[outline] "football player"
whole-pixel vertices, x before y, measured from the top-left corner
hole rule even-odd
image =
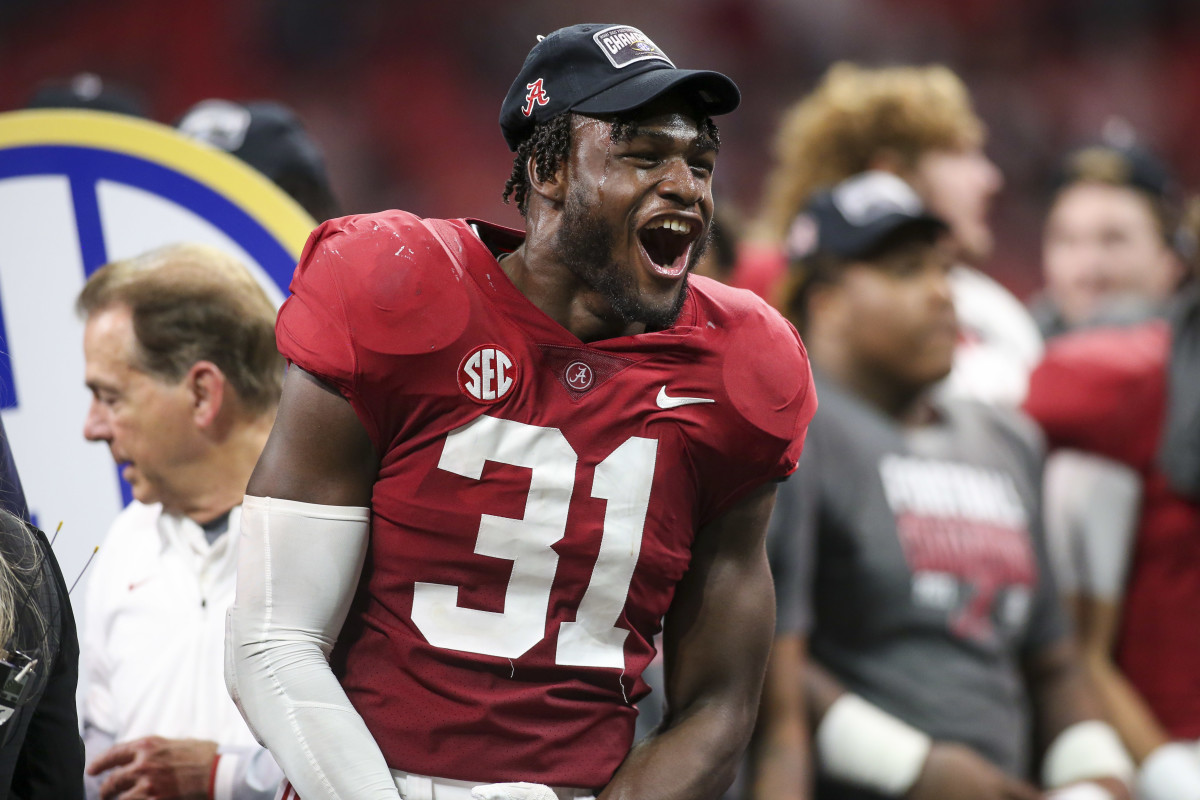
[[[644,33],[630,26],[586,24],[560,29],[534,46],[501,107],[501,128],[516,157],[506,191],[525,216],[524,232],[470,220],[431,220],[396,211],[332,220],[313,232],[276,325],[279,347],[291,363],[275,428],[248,488],[237,598],[229,617],[227,682],[249,723],[282,764],[293,794],[317,798],[593,797],[713,798],[728,785],[752,727],[772,631],[773,593],[763,541],[777,480],[794,469],[815,403],[807,359],[794,328],[755,296],[688,275],[705,246],[713,212],[712,181],[720,142],[713,118],[738,106],[738,88],[720,73],[679,69]],[[641,678],[663,618],[668,714],[655,735],[630,751]]]

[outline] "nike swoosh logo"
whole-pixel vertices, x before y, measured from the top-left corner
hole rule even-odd
[[[715,400],[710,398],[690,397],[683,396],[679,397],[671,397],[667,395],[665,385],[661,387],[656,399],[657,406],[662,409],[669,409],[692,404],[715,403]]]

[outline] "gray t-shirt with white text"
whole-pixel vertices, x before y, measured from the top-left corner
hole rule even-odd
[[[1069,634],[1051,579],[1040,533],[1041,442],[1034,424],[1018,414],[971,402],[952,401],[939,405],[936,423],[907,429],[818,375],[820,407],[810,427],[798,471],[781,487],[768,541],[777,588],[779,631],[807,635],[809,654],[853,692],[938,739],[965,743],[1012,776],[1028,773],[1031,726],[1020,661]]]

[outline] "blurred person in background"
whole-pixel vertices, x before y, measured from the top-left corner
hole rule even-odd
[[[230,153],[257,170],[277,185],[298,203],[318,222],[340,216],[339,205],[332,191],[322,152],[293,110],[280,103],[272,101],[253,101],[242,103],[221,99],[207,99],[192,106],[175,125],[181,133]]]
[[[888,172],[866,172],[814,196],[788,235],[796,257],[786,308],[807,342],[821,401],[799,469],[781,488],[768,539],[777,587],[777,638],[770,662],[755,750],[755,795],[763,800],[806,797],[808,729],[812,734],[818,800],[906,797],[910,800],[1034,800],[1044,797],[1031,778],[1040,763],[1040,787],[1098,798],[1127,798],[1131,765],[1086,679],[1044,555],[1039,522],[1041,440],[1033,423],[1014,410],[930,393],[950,370],[958,336],[950,275],[958,253],[951,228],[927,210],[908,184]]]
[[[1043,234],[1044,292],[1031,307],[1044,337],[1049,338],[1086,324],[1137,322],[1158,313],[1183,280],[1186,270],[1178,251],[1179,210],[1173,182],[1164,164],[1146,149],[1133,143],[1104,142],[1076,150],[1065,158]]]
[[[1134,325],[1092,327],[1062,335],[1049,343],[1044,361],[1032,375],[1026,409],[1043,427],[1051,447],[1060,449],[1047,470],[1047,529],[1064,589],[1075,610],[1090,671],[1118,731],[1139,764],[1138,795],[1145,800],[1197,800],[1200,796],[1200,647],[1194,620],[1200,612],[1200,292],[1193,276],[1150,320]],[[1145,237],[1155,237],[1151,252],[1162,250],[1164,238],[1146,197],[1122,188],[1138,213]],[[1176,240],[1194,242],[1200,219],[1200,207],[1193,203]]]
[[[83,665],[87,683],[82,705],[89,797],[208,798],[215,800],[269,800],[282,776],[268,753],[257,744],[225,690],[223,674],[224,613],[233,600],[242,496],[276,414],[284,365],[274,346],[274,307],[244,265],[207,245],[175,245],[101,267],[86,283],[76,304],[85,321],[84,346],[86,383],[93,397],[83,428],[86,439],[107,444],[135,499],[113,522],[96,559],[87,594]]]
[[[1028,374],[1041,356],[1042,344],[1033,320],[1012,294],[975,268],[989,257],[994,246],[989,217],[992,200],[1003,184],[1002,175],[983,150],[986,129],[972,108],[969,93],[960,79],[945,66],[868,68],[845,62],[832,66],[812,92],[786,111],[775,145],[775,162],[768,176],[756,245],[747,248],[745,263],[740,264],[732,283],[764,291],[785,272],[782,246],[793,219],[814,193],[867,170],[891,171],[909,183],[930,210],[948,223],[956,266],[950,277],[961,331],[954,369],[942,391],[1015,406],[1025,394]]]
[[[78,676],[79,645],[67,587],[44,533],[5,509],[0,509],[0,797],[21,800],[83,800],[84,747],[79,735],[75,696]]]

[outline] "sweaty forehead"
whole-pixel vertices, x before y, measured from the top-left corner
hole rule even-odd
[[[636,139],[649,139],[667,145],[716,149],[716,144],[707,133],[705,126],[697,116],[682,110],[666,110],[651,114],[624,115],[616,118],[597,118],[580,116],[575,129],[599,142],[627,142]]]
[[[682,144],[698,143],[704,138],[701,127],[696,120],[679,113],[667,114],[648,119],[633,121],[623,125],[614,126],[614,135],[626,139],[647,138],[669,142],[678,142]]]

